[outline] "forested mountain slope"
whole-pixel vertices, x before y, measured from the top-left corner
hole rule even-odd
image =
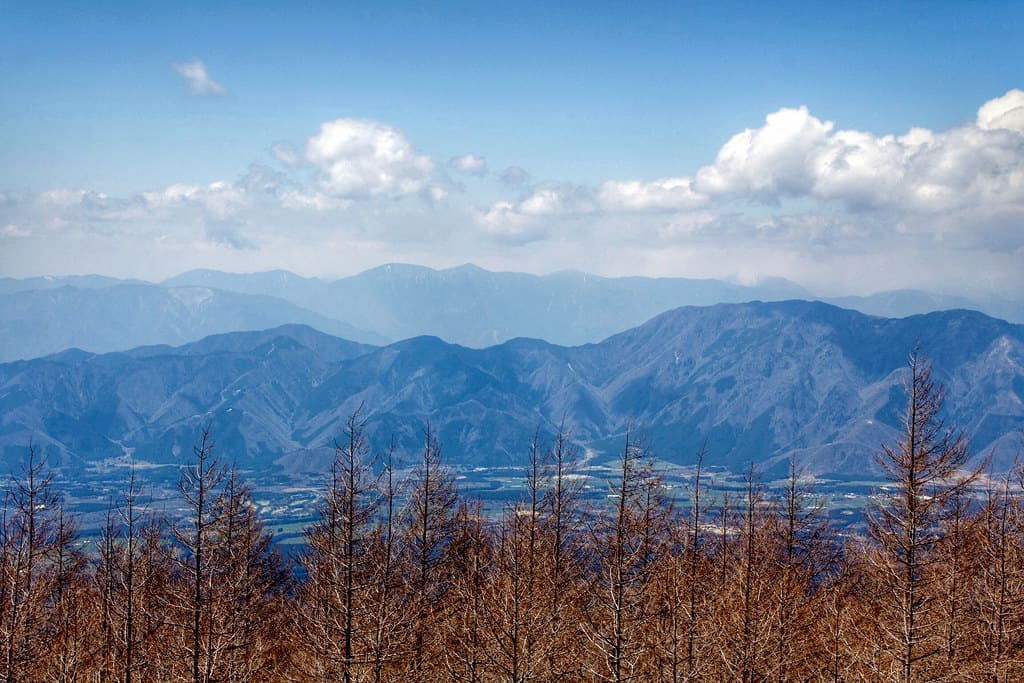
[[[598,344],[564,347],[521,338],[487,349],[470,349],[425,336],[381,347],[354,344],[299,326],[225,335],[180,347],[153,347],[103,355],[69,352],[46,358],[0,365],[1,443],[7,458],[20,454],[31,438],[56,462],[73,464],[121,454],[126,447],[145,460],[171,463],[187,453],[200,425],[211,424],[223,452],[239,463],[255,469],[319,467],[323,461],[310,454],[332,444],[346,418],[362,404],[373,443],[386,444],[393,436],[401,449],[415,449],[427,420],[433,424],[453,464],[490,466],[521,463],[534,430],[553,432],[564,417],[576,440],[599,453],[610,453],[629,424],[647,432],[660,458],[688,463],[706,438],[713,463],[740,469],[748,461],[781,465],[794,451],[813,472],[851,474],[869,469],[873,452],[895,433],[904,399],[902,384],[907,355],[918,342],[934,363],[937,378],[946,385],[948,416],[970,432],[977,453],[997,448],[997,465],[1011,457],[1024,424],[1024,328],[964,310],[895,319],[876,318],[818,303],[791,301],[676,309]]]

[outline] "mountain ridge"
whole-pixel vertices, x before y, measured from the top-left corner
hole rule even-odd
[[[263,295],[238,293],[197,286],[163,287],[151,284],[123,284],[82,288],[65,285],[0,295],[0,360],[39,357],[71,348],[80,348],[92,352],[125,350],[145,345],[184,343],[222,332],[236,331],[240,328],[265,328],[287,323],[304,323],[326,332],[370,342],[384,343],[387,339],[299,307],[290,302]]]
[[[393,263],[335,280],[302,277],[284,269],[252,273],[229,273],[207,269],[191,270],[155,284],[96,276],[47,277],[24,280],[0,279],[0,360],[40,356],[73,346],[94,352],[122,350],[145,344],[180,344],[212,333],[269,327],[289,322],[307,324],[332,334],[375,345],[427,334],[469,347],[485,348],[516,337],[537,338],[568,346],[599,341],[679,306],[816,298],[797,284],[776,277],[751,286],[710,279],[626,277],[610,278],[574,271],[560,271],[546,275],[489,271],[472,264],[437,270],[423,266]],[[864,297],[818,299],[886,317],[898,317],[934,309],[986,308],[966,299],[905,290]],[[998,316],[1024,323],[1024,304],[990,300]],[[190,302],[187,292],[212,292],[212,311],[204,317],[198,313],[201,296]],[[138,288],[135,297],[126,303],[124,291],[127,286]]]
[[[394,439],[403,451],[415,452],[425,421],[431,421],[456,464],[494,466],[521,462],[534,430],[551,433],[564,416],[579,443],[599,454],[613,453],[629,424],[648,432],[661,458],[688,463],[706,438],[714,462],[734,469],[751,460],[770,468],[797,452],[812,472],[847,476],[870,467],[871,453],[896,434],[903,397],[901,385],[908,353],[918,341],[935,363],[937,377],[947,385],[949,414],[975,436],[977,449],[996,448],[1000,467],[1012,456],[1014,432],[1024,428],[1024,327],[968,311],[937,313],[901,319],[877,318],[823,304],[795,301],[678,308],[601,342],[569,347],[520,337],[483,350],[465,347],[424,335],[381,347],[349,343],[300,325],[225,335],[167,351],[140,350],[98,355],[67,353],[45,359],[0,364],[0,449],[13,458],[33,436],[60,462],[79,463],[118,455],[124,448],[168,464],[187,449],[200,425],[210,423],[223,447],[254,469],[315,467],[309,453],[327,450],[350,414],[363,405],[369,436],[380,445]]]

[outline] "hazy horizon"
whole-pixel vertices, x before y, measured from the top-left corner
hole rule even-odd
[[[393,266],[425,269],[440,273],[455,271],[466,268],[482,270],[490,274],[524,275],[541,278],[568,274],[572,274],[609,280],[639,278],[670,280],[686,280],[716,282],[753,288],[766,285],[783,283],[805,289],[809,296],[841,299],[848,297],[867,297],[904,291],[941,296],[970,298],[972,294],[978,295],[983,293],[959,290],[901,288],[868,290],[860,294],[850,294],[840,291],[814,290],[799,282],[778,276],[764,275],[742,280],[734,276],[699,278],[693,278],[683,275],[658,276],[638,275],[606,276],[574,268],[535,272],[524,270],[506,270],[488,269],[471,262],[467,262],[445,267],[434,267],[408,262],[384,262],[348,273],[337,275],[306,275],[284,268],[270,268],[262,270],[233,270],[199,267],[175,273],[166,278],[122,277],[92,272],[77,272],[55,275],[49,273],[11,278],[23,281],[38,279],[64,279],[98,277],[127,282],[133,281],[161,285],[191,273],[206,272],[239,276],[254,276],[278,273],[285,273],[301,278],[329,283],[354,277]],[[1007,297],[1006,301],[1019,301]]]
[[[1024,30],[1024,8],[1013,2],[979,4],[664,6],[636,10],[610,5],[483,7],[396,3],[365,9],[327,5],[293,8],[138,7],[125,2],[85,8],[43,3],[12,3],[0,32],[0,73],[9,94],[0,104],[0,276],[94,274],[159,281],[197,267],[245,273],[280,269],[332,280],[396,261],[441,269],[472,263],[488,270],[545,274],[569,269],[604,276],[715,278],[746,284],[782,277],[823,295],[859,295],[904,288],[974,296],[1020,297],[1024,284],[1024,65],[1015,38]]]

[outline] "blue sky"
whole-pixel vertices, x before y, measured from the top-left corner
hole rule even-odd
[[[199,265],[241,271],[281,267],[312,275],[342,275],[392,260],[447,266],[470,260],[492,268],[542,272],[572,267],[610,274],[715,276],[745,280],[782,275],[826,292],[853,292],[899,286],[1024,292],[1024,127],[1018,124],[1024,102],[1024,5],[1018,2],[836,3],[458,3],[287,3],[263,7],[192,4],[7,2],[0,34],[0,275],[94,272],[156,279]]]

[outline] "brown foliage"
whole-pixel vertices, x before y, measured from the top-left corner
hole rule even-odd
[[[391,454],[372,456],[358,410],[348,421],[301,558],[302,579],[295,581],[252,505],[248,485],[215,457],[210,433],[204,431],[180,480],[183,513],[168,521],[155,516],[132,471],[125,490],[111,505],[95,551],[82,544],[35,449],[6,489],[0,531],[0,677],[4,681],[437,681],[676,681],[1021,680],[1024,670],[1024,469],[982,480],[964,468],[969,452],[961,433],[941,422],[942,394],[926,361],[916,353],[911,357],[902,436],[877,459],[891,481],[872,508],[867,536],[829,527],[821,501],[793,463],[787,485],[774,493],[760,485],[752,467],[743,492],[715,492],[699,458],[686,506],[678,506],[652,467],[650,452],[631,429],[626,435],[612,482],[591,482],[606,493],[600,506],[584,507],[575,448],[564,425],[548,446],[535,434],[525,475],[525,495],[494,519],[460,496],[434,433],[428,425],[419,459],[406,478],[396,477]]]

